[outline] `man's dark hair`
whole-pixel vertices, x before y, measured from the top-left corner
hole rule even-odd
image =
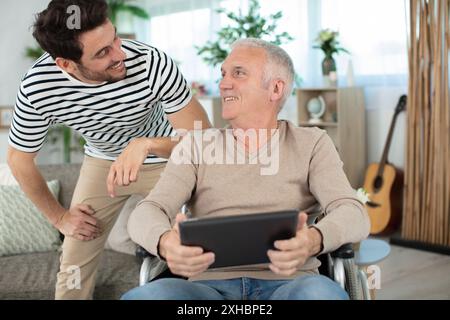
[[[43,50],[49,53],[55,59],[59,57],[72,60],[79,63],[83,52],[82,44],[79,42],[79,38],[82,33],[92,30],[105,23],[108,16],[108,4],[103,0],[52,0],[46,9],[36,15],[36,20],[33,27],[34,28],[33,35]],[[79,28],[69,28],[67,23],[73,14],[68,8],[74,5],[80,9]]]

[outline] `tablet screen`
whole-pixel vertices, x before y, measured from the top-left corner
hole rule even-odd
[[[210,268],[256,264],[270,262],[267,254],[267,250],[274,249],[273,245],[276,240],[288,239],[295,236],[298,219],[299,210],[287,210],[275,212],[260,213],[241,215],[235,215],[223,217],[192,219],[184,221],[179,224],[181,244],[191,246],[200,246],[207,252],[211,251],[215,253],[215,261]]]

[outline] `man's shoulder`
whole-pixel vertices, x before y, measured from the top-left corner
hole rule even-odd
[[[34,83],[38,83],[43,80],[47,80],[49,79],[61,77],[63,74],[61,70],[57,66],[53,58],[48,53],[44,53],[41,57],[37,59],[24,75],[22,79],[22,87],[26,88]]]
[[[286,131],[286,136],[292,136],[295,140],[299,140],[310,143],[314,144],[323,136],[327,134],[326,131],[317,127],[312,127],[298,126],[293,123],[289,121],[283,120],[284,125],[285,124],[286,128],[285,133]]]
[[[155,59],[163,57],[167,57],[167,54],[162,50],[142,42],[135,40],[127,39],[123,39],[122,42],[122,48],[127,51],[127,56],[131,55],[147,56],[151,57]]]

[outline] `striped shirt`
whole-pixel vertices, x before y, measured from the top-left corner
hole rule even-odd
[[[9,135],[9,144],[18,150],[26,152],[37,152],[42,147],[50,125],[63,124],[80,133],[86,141],[85,152],[88,156],[109,160],[115,160],[132,139],[139,137],[165,137],[174,135],[175,131],[165,115],[179,111],[191,101],[192,97],[188,84],[172,59],[158,49],[136,41],[123,40],[122,48],[126,54],[125,65],[127,69],[126,76],[123,80],[114,83],[88,84],[81,82],[62,71],[48,53],[44,54],[31,68],[23,78],[18,92],[13,119]],[[144,163],[167,161],[150,154]]]

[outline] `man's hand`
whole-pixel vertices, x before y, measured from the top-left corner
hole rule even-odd
[[[150,146],[151,140],[148,138],[141,137],[132,140],[127,146],[116,160],[112,163],[107,179],[107,189],[110,196],[114,198],[115,194],[114,189],[115,185],[122,186],[127,186],[132,182],[137,181],[139,169],[150,152]]]
[[[312,256],[318,252],[317,247],[320,251],[321,237],[320,232],[313,228],[308,229],[306,225],[307,218],[307,214],[302,211],[299,215],[299,219],[296,236],[287,240],[281,240],[275,241],[274,246],[277,250],[268,250],[268,255],[271,262],[269,268],[276,274],[287,276],[293,275],[297,270],[297,268],[302,266],[310,256]]]
[[[72,237],[76,239],[85,241],[92,240],[98,237],[101,231],[98,225],[97,220],[93,217],[94,211],[91,207],[85,204],[77,204],[64,213],[62,217],[55,223],[55,227],[62,233],[66,236]]]
[[[159,251],[161,255],[167,262],[169,268],[172,273],[186,277],[191,277],[201,273],[208,269],[208,268],[214,261],[215,257],[213,252],[203,253],[202,247],[186,246],[181,245],[178,225],[181,221],[186,220],[186,215],[179,213],[176,217],[176,222],[173,229],[165,233],[160,237],[159,246]]]

